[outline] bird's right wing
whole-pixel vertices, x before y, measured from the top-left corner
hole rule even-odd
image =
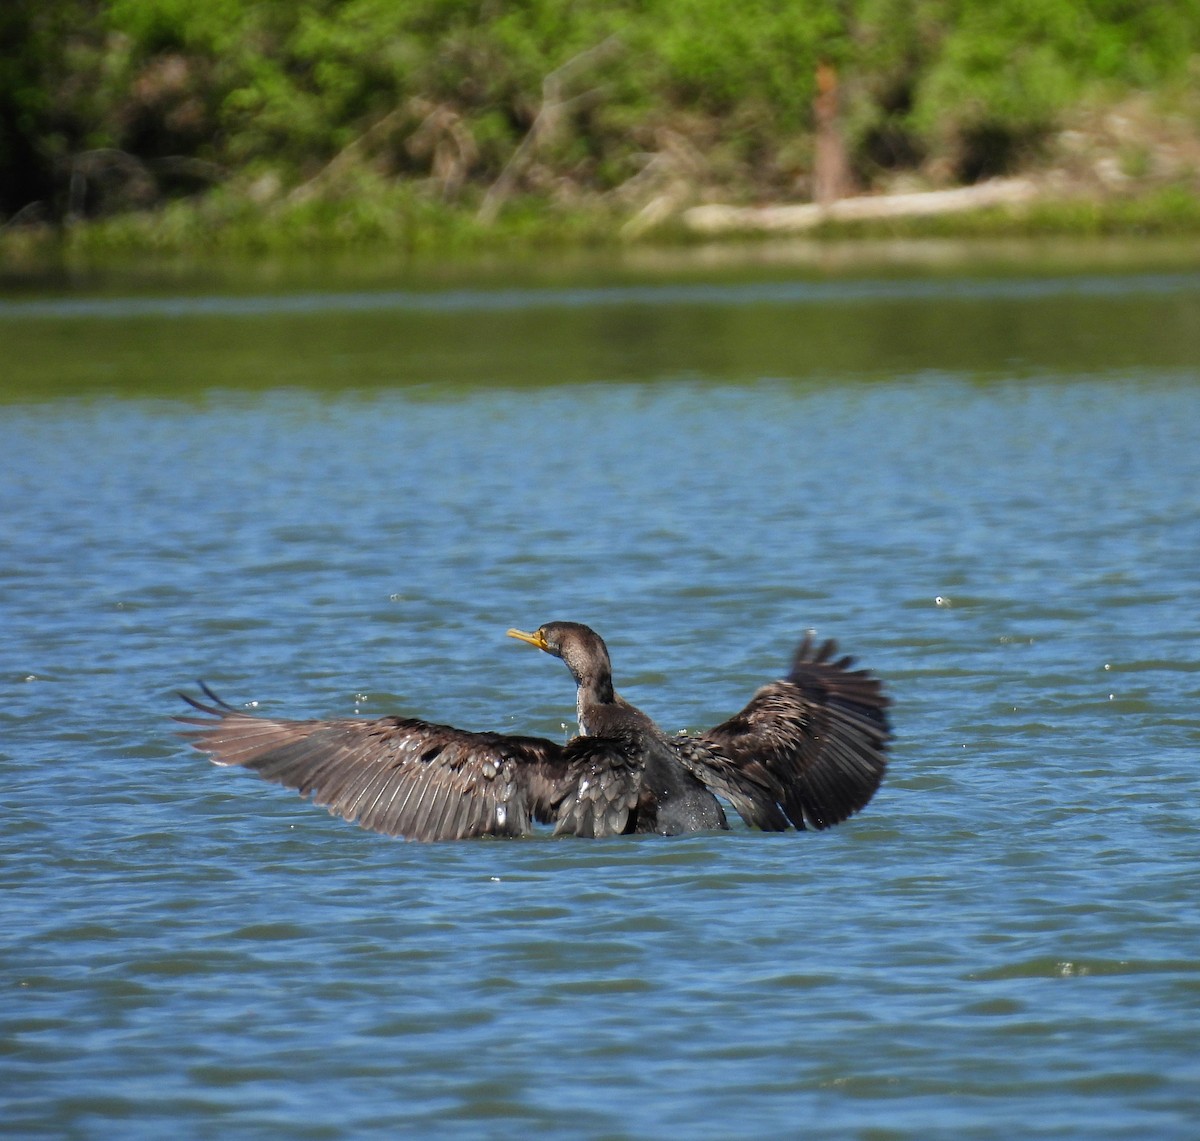
[[[557,824],[559,831],[601,835],[621,819],[627,792],[621,778],[587,783],[589,758],[542,738],[471,732],[409,718],[313,720],[287,720],[256,716],[234,708],[203,687],[211,705],[181,694],[195,712],[175,719],[193,727],[182,731],[192,745],[220,765],[235,765],[255,771],[264,779],[289,787],[347,820],[384,834],[419,840],[455,839],[488,835],[515,836],[529,831],[531,820]],[[598,799],[593,787],[608,790]]]
[[[820,830],[841,822],[868,803],[881,782],[886,766],[886,751],[891,732],[886,710],[889,702],[878,679],[863,669],[854,669],[852,657],[837,657],[836,643],[829,639],[818,647],[808,635],[798,647],[788,677],[761,687],[742,711],[702,735],[671,740],[683,764],[717,793],[726,796],[749,824],[768,830],[812,827]]]

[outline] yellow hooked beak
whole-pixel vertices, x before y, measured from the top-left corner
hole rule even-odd
[[[540,630],[533,633],[528,633],[515,629],[509,629],[506,633],[508,636],[525,642],[541,650],[547,651],[548,649],[546,641]]]

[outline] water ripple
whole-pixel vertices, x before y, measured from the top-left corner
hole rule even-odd
[[[1121,377],[1067,346],[1060,372],[980,383],[974,373],[897,369],[893,323],[868,355],[885,380],[788,381],[810,346],[782,319],[749,327],[749,341],[777,345],[780,370],[713,350],[712,372],[679,382],[623,318],[596,322],[605,345],[642,345],[604,384],[562,384],[562,342],[554,341],[548,388],[503,387],[490,371],[457,385],[347,392],[342,366],[319,364],[318,394],[271,381],[251,396],[202,369],[203,397],[46,399],[8,407],[0,423],[4,559],[0,560],[0,908],[2,1120],[18,1136],[452,1137],[726,1137],[1051,1138],[1192,1140],[1200,1107],[1194,1031],[1200,1006],[1196,856],[1200,849],[1195,552],[1200,549],[1200,389],[1194,372],[1137,359]],[[591,621],[607,635],[623,692],[672,728],[715,724],[782,669],[805,628],[833,636],[888,681],[898,733],[890,777],[865,813],[829,833],[712,835],[418,845],[372,837],[249,775],[211,767],[174,737],[175,690],[202,676],[228,698],[283,717],[419,714],[472,727],[563,735],[573,713],[569,679],[557,662],[513,648],[503,630],[558,617]],[[913,292],[902,283],[733,291],[684,290],[545,298],[520,291],[483,304],[613,309],[618,301],[651,325],[671,305],[711,305],[685,340],[714,349],[704,329],[752,315],[751,297],[808,305],[857,304],[873,330],[872,290]],[[128,335],[130,355],[160,370],[202,354],[209,337],[172,325],[173,357],[116,320],[87,328],[78,349],[105,365],[104,336]],[[1124,279],[1157,343],[1158,303],[1196,285],[1184,277]],[[1060,331],[1036,304],[1005,312],[985,355],[999,357],[1031,321],[1057,346]],[[1081,291],[1078,330],[1114,326],[1109,280],[1040,286]],[[925,285],[938,338],[955,340],[948,283]],[[306,342],[267,354],[287,377],[311,364]],[[1027,285],[953,284],[997,298]],[[49,357],[32,391],[52,385],[63,357]],[[384,354],[392,377],[406,360],[392,342]],[[338,314],[305,334],[338,337]],[[486,322],[471,339],[491,359]]]

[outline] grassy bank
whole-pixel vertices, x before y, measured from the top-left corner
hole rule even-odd
[[[1018,208],[879,223],[825,223],[821,236],[1178,233],[1200,232],[1200,0],[1112,6],[1088,0],[857,0],[749,6],[741,0],[623,0],[606,6],[539,0],[512,6],[469,0],[299,0],[285,6],[238,0],[191,6],[174,0],[6,0],[0,30],[8,48],[0,73],[0,256],[7,261],[139,255],[238,255],[383,246],[416,256],[520,248],[692,241],[686,211],[697,204],[798,202],[965,186],[1020,174],[1037,182],[1038,194]]]
[[[340,198],[261,205],[231,194],[217,193],[148,210],[65,224],[16,227],[0,233],[0,266],[11,272],[59,264],[100,265],[134,259],[284,257],[339,254],[388,255],[421,260],[584,249],[626,249],[632,246],[688,246],[712,240],[689,231],[678,214],[631,237],[628,211],[601,196],[567,206],[517,198],[499,219],[481,223],[476,208],[429,199],[407,185],[377,185]],[[808,236],[824,242],[929,238],[954,239],[1161,237],[1200,238],[1200,196],[1182,183],[1134,194],[1041,197],[1017,207],[991,208],[939,217],[894,218],[884,221],[822,223]],[[734,232],[730,238],[758,237]]]

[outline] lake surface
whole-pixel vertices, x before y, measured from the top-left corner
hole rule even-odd
[[[773,269],[665,278],[311,288],[264,293],[48,293],[0,299],[0,1120],[12,1135],[36,1137],[474,1137],[1195,1138],[1200,1096],[1200,272],[822,274]],[[781,671],[805,628],[833,637],[887,681],[897,734],[888,780],[863,814],[829,833],[758,834],[407,844],[363,832],[248,774],[213,768],[172,735],[175,691],[202,677],[227,699],[283,716],[410,713],[460,725],[564,736],[573,716],[572,682],[560,664],[503,636],[553,618],[587,621],[608,638],[620,690],[671,730],[715,724]]]

